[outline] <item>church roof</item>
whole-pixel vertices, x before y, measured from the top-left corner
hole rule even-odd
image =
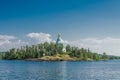
[[[58,33],[58,37],[56,41],[56,44],[58,44],[62,43],[61,35],[62,34]]]

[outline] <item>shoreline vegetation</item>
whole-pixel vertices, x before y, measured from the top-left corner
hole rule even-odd
[[[63,45],[63,44],[58,45],[52,42],[50,43],[46,42],[44,43],[43,43],[35,45],[30,46],[26,45],[27,46],[23,46],[20,48],[13,48],[6,52],[1,52],[0,55],[0,59],[5,60],[22,60],[37,61],[92,61],[107,60],[116,59],[120,59],[120,57],[119,56],[115,56],[107,55],[104,51],[103,54],[99,54],[91,51],[88,49],[81,48],[75,47],[71,47],[70,45],[66,45],[66,52],[63,52],[62,50],[64,46]]]

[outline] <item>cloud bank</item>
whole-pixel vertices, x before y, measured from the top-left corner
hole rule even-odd
[[[27,34],[27,37],[32,38],[30,39],[36,40],[37,44],[38,43],[51,42],[52,41],[51,36],[50,34],[42,33],[31,33]]]
[[[16,38],[18,37],[6,35],[0,35],[0,51],[3,52],[1,51],[6,51],[10,49],[11,48],[18,48],[22,46],[27,44],[27,42],[22,41],[18,39]]]
[[[0,35],[0,46],[7,44],[10,44],[12,42],[10,41],[16,38],[13,36],[4,35]]]
[[[102,39],[96,38],[92,38],[82,39],[74,41],[71,41],[70,44],[75,46],[80,47],[89,48],[93,51],[100,53],[106,52],[111,55],[119,55],[120,57],[120,38],[117,38],[107,37]]]
[[[0,35],[0,51],[6,51],[10,49],[11,48],[20,48],[21,46],[28,45],[37,44],[47,42],[54,42],[56,41],[52,40],[51,35],[46,33],[29,33],[25,35],[25,39],[18,39],[18,38],[14,36],[4,35]]]
[[[117,38],[107,37],[102,39],[96,38],[89,38],[81,39],[73,41],[69,41],[62,39],[62,43],[66,45],[66,44],[70,44],[72,46],[76,46],[80,48],[82,47],[85,48],[90,48],[91,51],[97,52],[103,54],[101,53],[106,52],[108,54],[112,55],[116,55],[120,56],[120,38]],[[52,39],[52,36],[50,34],[46,33],[29,33],[25,35],[25,40],[23,39],[19,39],[18,37],[7,35],[0,35],[0,51],[7,51],[9,49],[15,47],[13,48],[18,48],[24,45],[29,45],[42,43],[47,42],[54,42],[57,40]]]

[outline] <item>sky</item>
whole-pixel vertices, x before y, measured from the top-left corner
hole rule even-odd
[[[48,42],[55,41],[57,37],[57,33],[59,32],[62,34],[62,38],[64,42],[73,46],[88,48],[92,49],[90,50],[92,51],[100,53],[106,52],[107,54],[114,55],[119,55],[120,57],[120,26],[120,0],[0,0],[0,51],[6,51],[11,48],[13,47],[17,48],[24,45],[28,45],[41,43],[46,41]]]

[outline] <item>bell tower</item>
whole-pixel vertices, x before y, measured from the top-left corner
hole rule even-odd
[[[62,51],[65,52],[66,52],[66,49],[63,43],[64,43],[64,42],[61,37],[61,33],[58,33],[58,37],[56,41],[56,43],[59,47],[59,44],[63,44],[63,48]]]
[[[58,33],[58,37],[56,43],[58,46],[61,42],[62,43],[61,35],[62,34]]]

